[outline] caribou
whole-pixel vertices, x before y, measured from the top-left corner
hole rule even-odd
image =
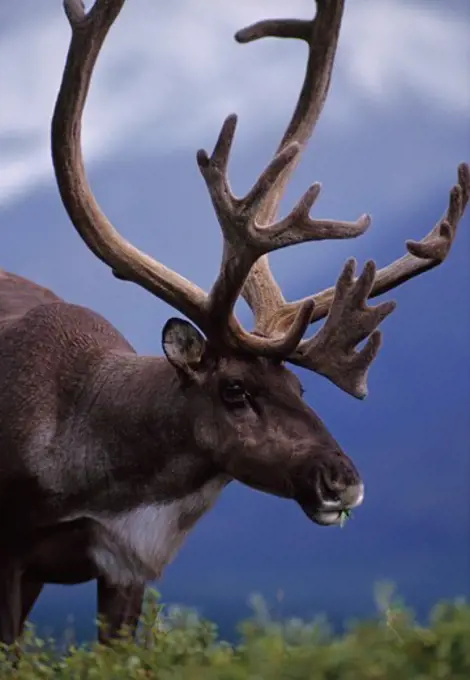
[[[236,33],[236,41],[244,44],[266,37],[301,39],[306,43],[308,54],[304,81],[291,119],[273,156],[245,196],[234,196],[228,180],[228,164],[237,121],[236,114],[226,117],[211,155],[200,149],[196,158],[224,238],[220,270],[209,294],[125,240],[103,214],[87,182],[81,150],[81,120],[95,64],[107,34],[126,0],[96,0],[87,13],[80,0],[64,0],[64,9],[71,27],[71,40],[51,124],[52,159],[59,193],[70,221],[91,252],[110,268],[116,278],[139,285],[174,308],[183,318],[169,318],[162,331],[163,357],[141,356],[109,322],[92,310],[65,301],[52,292],[13,273],[0,273],[0,642],[13,643],[21,633],[24,621],[45,583],[75,583],[96,579],[98,586],[98,614],[109,623],[101,641],[112,639],[125,622],[135,631],[146,582],[159,578],[198,519],[211,508],[221,492],[232,480],[296,502],[312,522],[325,526],[337,526],[343,513],[362,504],[364,489],[358,470],[302,396],[302,387],[288,364],[316,372],[356,399],[367,396],[367,372],[381,345],[380,323],[395,309],[393,300],[370,306],[368,301],[439,265],[448,254],[470,194],[470,167],[461,163],[445,214],[421,241],[406,241],[407,254],[378,271],[371,260],[357,276],[354,258],[347,261],[334,286],[295,302],[286,301],[269,267],[268,253],[296,244],[318,240],[359,238],[369,228],[368,214],[352,222],[312,218],[309,214],[321,188],[313,183],[286,217],[278,217],[280,198],[321,113],[328,92],[346,0],[315,0],[313,20],[265,19]],[[235,316],[234,305],[241,294],[254,314],[253,330],[246,330]],[[310,338],[303,338],[310,324],[325,319],[324,323]]]

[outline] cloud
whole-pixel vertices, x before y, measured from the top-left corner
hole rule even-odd
[[[110,34],[98,64],[85,115],[84,146],[88,165],[121,153],[131,154],[157,148],[161,153],[211,144],[226,113],[237,111],[241,116],[240,136],[245,146],[288,115],[302,77],[305,48],[279,41],[267,41],[262,45],[238,46],[231,37],[237,29],[264,16],[287,15],[309,17],[312,3],[301,0],[239,0],[235,3],[217,0],[183,0],[177,3],[156,3],[150,0],[137,0],[126,5]],[[468,22],[451,9],[454,3],[419,3],[402,0],[357,0],[348,3],[325,133],[329,135],[360,125],[367,130],[367,117],[376,107],[397,113],[409,97],[424,101],[429,112],[447,116],[464,116],[470,109],[470,89],[467,83],[468,43]],[[6,205],[52,177],[49,147],[49,123],[69,39],[69,29],[59,3],[34,3],[24,0],[4,12],[0,46],[2,104],[0,114],[0,204]]]
[[[468,64],[470,56],[469,23],[453,11],[452,2],[444,4],[407,2],[394,0],[384,0],[372,3],[366,1],[354,3],[346,17],[347,24],[343,45],[343,57],[340,64],[345,83],[353,87],[358,96],[365,96],[371,103],[381,106],[399,106],[402,98],[408,96],[426,99],[430,105],[451,114],[463,115],[470,110],[470,85],[468,81]]]

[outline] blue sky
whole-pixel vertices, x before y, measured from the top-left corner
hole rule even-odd
[[[468,417],[470,398],[470,308],[465,296],[469,289],[470,215],[463,220],[450,259],[443,266],[389,294],[399,306],[384,324],[384,345],[370,373],[368,400],[359,403],[322,379],[302,371],[308,399],[361,470],[366,483],[366,501],[345,530],[313,527],[294,505],[233,484],[195,530],[160,584],[165,599],[196,605],[219,618],[239,616],[250,592],[261,591],[271,600],[279,587],[285,591],[285,610],[307,615],[324,610],[336,618],[373,611],[373,582],[392,579],[412,605],[424,610],[438,597],[470,594],[470,427]],[[84,148],[90,180],[98,200],[117,228],[135,244],[207,289],[218,269],[222,239],[194,158],[199,147],[211,148],[224,117],[233,110],[240,115],[230,171],[234,191],[244,193],[267,162],[289,116],[303,76],[304,46],[275,40],[239,46],[232,33],[248,23],[267,16],[312,16],[311,0],[182,0],[172,3],[135,0],[127,5],[112,29],[97,67],[84,120]],[[272,266],[289,300],[331,285],[349,254],[361,262],[373,257],[380,267],[402,254],[405,238],[421,238],[443,213],[459,161],[470,160],[470,8],[466,0],[348,0],[329,100],[311,143],[288,190],[284,204],[286,211],[313,181],[322,181],[323,189],[312,215],[351,220],[368,211],[374,220],[368,233],[354,242],[312,243],[274,254]],[[48,286],[68,300],[100,311],[143,353],[160,353],[160,329],[172,310],[135,286],[119,282],[88,252],[68,222],[54,184],[49,151],[49,123],[70,34],[59,0],[46,3],[21,0],[0,6],[0,227],[2,242],[1,266]],[[88,586],[70,589],[48,588],[35,613],[42,622],[72,611],[88,621],[92,617],[93,589]]]

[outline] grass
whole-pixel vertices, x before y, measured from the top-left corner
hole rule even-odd
[[[234,646],[218,639],[216,626],[193,612],[178,608],[166,609],[159,603],[157,593],[149,592],[136,644],[124,633],[109,649],[94,643],[84,646],[76,646],[70,637],[61,643],[37,638],[32,627],[28,628],[22,641],[13,649],[0,650],[0,677],[4,680],[37,680],[46,679],[92,680],[336,680],[462,680],[470,678],[470,606],[463,601],[441,602],[433,608],[425,625],[418,624],[411,611],[393,597],[392,591],[382,588],[377,595],[379,612],[374,618],[348,625],[342,635],[334,635],[325,621],[278,620],[271,618],[264,602],[255,597],[253,617],[240,625],[241,640]],[[15,664],[11,659],[15,656],[20,659]]]

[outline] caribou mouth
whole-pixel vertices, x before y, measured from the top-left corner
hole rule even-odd
[[[311,506],[302,503],[301,508],[310,520],[321,526],[343,526],[344,522],[351,516],[351,510],[361,505],[364,497],[364,487],[361,482],[360,484],[350,487],[344,492],[338,500],[326,499],[322,499],[320,505]]]
[[[310,520],[321,526],[339,526],[343,527],[345,523],[351,516],[351,509],[345,508],[335,511],[323,509],[319,510],[318,509],[312,510],[308,508],[302,507],[303,510]]]
[[[344,509],[334,510],[324,510],[316,508],[312,509],[304,506],[302,509],[309,519],[321,526],[341,526]]]

